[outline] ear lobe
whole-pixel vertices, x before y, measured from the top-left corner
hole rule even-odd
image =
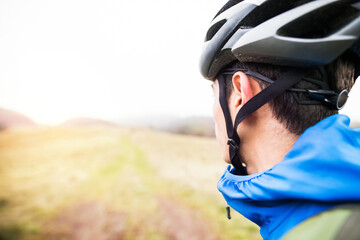
[[[236,104],[236,108],[241,107],[254,96],[252,86],[251,88],[250,80],[246,74],[240,71],[238,71],[233,75],[233,79],[232,80],[235,94]]]

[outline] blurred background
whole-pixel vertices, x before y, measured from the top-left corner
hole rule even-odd
[[[214,135],[212,113],[213,97],[209,81],[203,80],[198,71],[198,61],[207,26],[226,0],[177,1],[173,0],[134,1],[116,0],[65,0],[59,1],[37,0],[0,0],[0,235],[0,240],[17,239],[168,239],[260,239],[257,227],[234,212],[232,221],[226,220],[225,203],[216,188],[216,183],[226,166],[223,162]],[[359,100],[360,88],[357,83],[350,94],[350,99],[343,112],[351,116],[355,127],[360,118],[360,112],[354,109]]]
[[[59,124],[73,117],[88,117],[106,120],[118,123],[130,123],[136,120],[155,124],[161,119],[211,116],[211,95],[210,82],[202,79],[198,69],[199,56],[207,27],[214,14],[224,1],[169,1],[163,0],[147,1],[143,0],[135,1],[112,0],[106,1],[93,0],[59,1],[38,0],[34,1],[18,0],[14,1],[1,1],[1,14],[0,63],[2,67],[0,78],[0,106],[20,112],[41,124]]]

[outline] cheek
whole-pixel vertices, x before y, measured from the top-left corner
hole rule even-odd
[[[227,163],[228,158],[228,154],[227,137],[225,121],[221,107],[219,102],[218,99],[214,99],[213,112],[215,123],[215,133],[217,140],[219,144],[224,157],[224,159]]]
[[[219,135],[222,129],[221,128],[222,123],[221,122],[221,108],[219,102],[220,101],[216,98],[214,98],[213,107],[213,116],[215,123],[215,130],[216,138],[219,140],[220,135]]]

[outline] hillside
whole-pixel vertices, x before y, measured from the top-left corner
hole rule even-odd
[[[221,159],[216,140],[212,138],[179,135],[142,129],[111,127],[59,127],[55,128],[21,130],[10,130],[0,134],[0,147],[1,151],[0,166],[0,240],[40,240],[44,239],[99,240],[124,239],[129,240],[251,240],[260,239],[258,227],[233,211],[231,222],[226,217],[225,202],[216,188],[216,183],[226,166]]]
[[[158,115],[150,116],[146,115],[142,116],[134,116],[128,119],[124,118],[124,119],[118,121],[119,124],[124,126],[141,127],[149,128],[162,131],[181,134],[199,136],[214,137],[214,122],[212,117],[180,117],[169,115]]]
[[[158,129],[163,130],[170,132],[189,135],[202,136],[211,137],[215,137],[214,122],[213,118],[207,117],[187,117],[189,118],[178,119],[173,121],[169,123],[167,127],[161,128]]]
[[[5,108],[0,108],[0,129],[7,128],[22,126],[35,126],[36,124],[33,120],[29,118],[24,115],[11,110],[3,109]]]
[[[80,118],[74,118],[67,120],[61,124],[59,125],[62,126],[66,126],[79,127],[98,126],[116,126],[116,124],[111,122],[99,119],[82,117],[78,117]]]

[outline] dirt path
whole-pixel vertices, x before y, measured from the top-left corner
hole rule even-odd
[[[219,240],[219,238],[215,237],[204,220],[195,212],[170,198],[160,197],[158,199],[159,208],[158,215],[154,218],[149,217],[147,222],[141,223],[141,226],[133,226],[134,229],[126,229],[126,215],[107,211],[103,206],[97,203],[82,203],[68,208],[63,211],[52,221],[47,225],[45,229],[44,239],[55,240],[71,239],[72,240],[115,240],[128,239],[126,232],[133,231],[131,239],[137,239],[136,234],[141,231],[139,228],[154,227],[159,233],[159,235],[164,236],[170,240]],[[138,236],[144,240],[144,236]]]
[[[117,213],[107,212],[99,203],[84,203],[76,205],[64,210],[59,216],[46,226],[46,229],[44,239],[55,240],[65,239],[78,240],[116,240],[123,239],[123,234],[125,227],[126,216]]]
[[[204,220],[199,217],[197,213],[186,207],[179,204],[175,201],[171,199],[167,198],[159,198],[159,203],[161,207],[160,213],[162,216],[163,221],[162,223],[162,227],[166,235],[172,240],[219,240],[219,238],[215,237],[211,231],[210,227]]]

